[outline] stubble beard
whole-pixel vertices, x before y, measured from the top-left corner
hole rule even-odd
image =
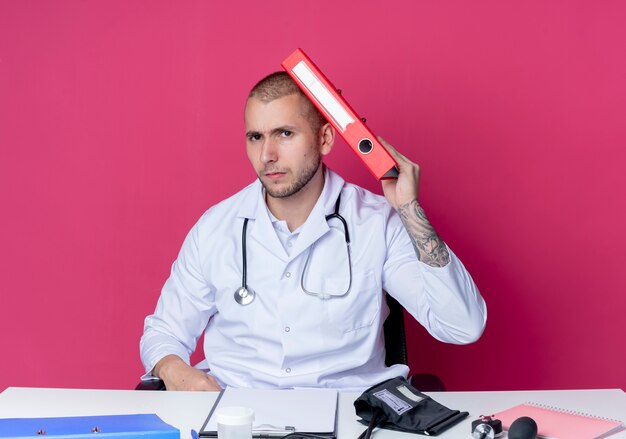
[[[259,176],[259,178],[267,194],[268,195],[274,198],[284,198],[289,197],[297,193],[311,181],[321,164],[321,157],[319,153],[310,166],[301,171],[294,182],[288,187],[281,189],[272,187],[271,184],[265,184]]]

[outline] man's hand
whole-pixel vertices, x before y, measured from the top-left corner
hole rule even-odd
[[[382,180],[382,186],[384,195],[392,207],[397,210],[402,206],[418,199],[420,169],[418,165],[412,162],[400,153],[391,145],[378,135],[378,139],[396,162],[398,165],[399,175],[397,179],[388,179]]]
[[[426,217],[425,213],[418,201],[418,196],[420,169],[418,165],[412,162],[393,148],[390,144],[378,136],[379,140],[398,164],[399,175],[397,179],[387,179],[382,181],[383,192],[390,205],[397,211],[413,244],[418,260],[432,267],[443,267],[449,263],[450,257],[448,249],[446,245],[436,232]]]
[[[168,391],[169,390],[200,391],[219,391],[221,388],[213,377],[200,370],[194,368],[185,363],[181,358],[175,355],[168,355],[160,360],[156,365],[154,369],[153,374],[163,380]]]

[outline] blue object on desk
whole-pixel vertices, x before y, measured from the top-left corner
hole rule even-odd
[[[147,439],[180,439],[180,431],[162,420],[155,414],[131,414],[129,415],[117,415],[66,417],[34,418],[10,418],[0,419],[0,439],[23,439],[27,438],[38,439],[106,439]]]

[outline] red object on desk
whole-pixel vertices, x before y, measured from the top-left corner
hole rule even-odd
[[[398,174],[397,164],[384,147],[325,76],[301,49],[296,49],[291,55],[282,62],[282,66],[296,82],[302,90],[339,133],[377,179],[397,178]]]
[[[496,418],[501,420],[504,428],[508,430],[513,421],[523,416],[531,417],[537,423],[539,436],[543,437],[563,439],[592,439],[615,433],[624,429],[623,425],[620,421],[594,416],[580,412],[563,410],[558,408],[531,403],[526,403],[515,406],[496,414]]]

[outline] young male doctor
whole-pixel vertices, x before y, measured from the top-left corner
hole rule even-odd
[[[437,340],[459,344],[471,343],[481,337],[486,321],[486,306],[467,270],[433,229],[418,201],[420,167],[381,140],[398,164],[399,178],[382,182],[384,198],[347,182],[321,162],[334,146],[335,132],[287,74],[281,71],[264,78],[251,90],[244,110],[247,155],[258,176],[258,180],[206,211],[189,233],[161,293],[154,314],[147,317],[140,345],[142,361],[148,374],[163,379],[168,390],[218,390],[224,386],[270,388],[308,387],[363,388],[408,372],[407,365],[386,366],[382,327],[388,312],[383,290],[394,296]],[[190,367],[189,358],[203,332],[205,360],[200,367]]]

